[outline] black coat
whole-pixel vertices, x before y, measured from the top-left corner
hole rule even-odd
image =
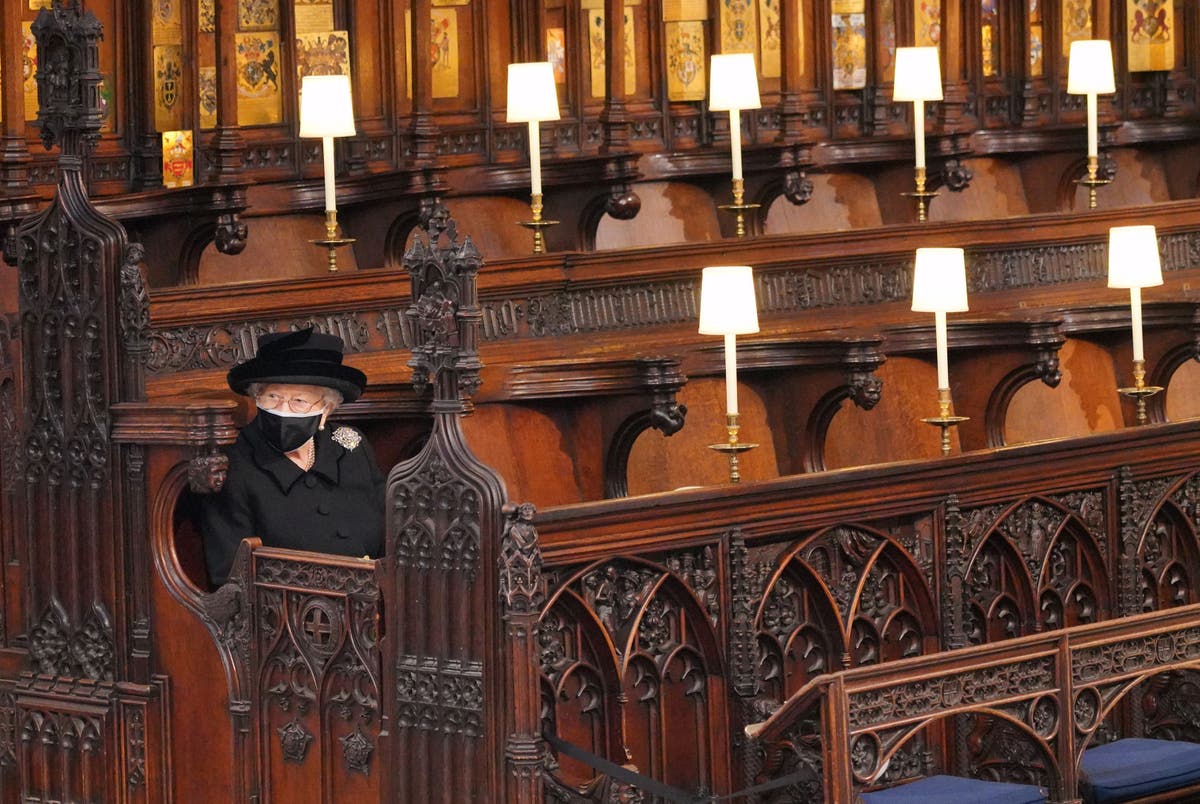
[[[384,523],[384,478],[365,439],[354,428],[330,425],[316,434],[314,467],[305,473],[285,455],[267,444],[256,420],[245,426],[228,452],[228,476],[220,493],[204,496],[201,522],[209,578],[215,586],[226,582],[235,553],[242,539],[257,536],[267,546],[353,556],[378,557],[382,551]]]

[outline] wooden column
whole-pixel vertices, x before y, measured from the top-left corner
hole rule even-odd
[[[606,97],[604,107],[599,118],[603,131],[602,153],[606,153],[629,150],[630,142],[629,122],[624,98],[625,88],[624,0],[605,0],[605,55],[606,61],[605,84]]]
[[[438,129],[433,120],[432,77],[432,64],[430,58],[432,35],[429,22],[432,14],[432,0],[414,0],[412,9],[410,46],[413,56],[411,60],[412,114],[409,129],[411,140],[411,162],[414,167],[423,168],[430,167],[436,162]]]
[[[128,26],[136,38],[133,42],[123,43],[129,59],[130,95],[137,100],[131,106],[130,122],[137,166],[135,170],[135,186],[143,190],[162,187],[162,140],[155,121],[155,88],[153,58],[153,34],[152,13],[148,4],[134,3],[128,7]],[[192,93],[185,92],[184,87],[193,83],[181,76],[179,91],[182,97],[193,97]],[[195,108],[195,100],[188,107]],[[192,118],[190,111],[185,117]]]
[[[544,747],[540,732],[539,649],[537,631],[540,609],[545,597],[541,574],[542,558],[536,530],[531,521],[536,511],[531,504],[504,507],[505,525],[499,556],[499,595],[505,626],[504,653],[510,669],[505,704],[505,727],[506,741],[504,749],[506,792],[505,801],[515,804],[531,804],[544,800],[542,773]]]
[[[23,72],[21,20],[23,4],[22,0],[0,0],[0,36],[4,37],[0,49],[3,59],[0,69],[2,80],[2,95],[3,123],[0,129],[0,194],[9,195],[27,190],[31,157],[26,141],[26,125],[24,107],[24,94],[21,78]]]
[[[216,27],[217,94],[217,125],[212,140],[210,157],[210,169],[218,181],[237,178],[244,169],[246,144],[238,125],[236,57],[236,39],[238,4],[231,2],[217,2]]]
[[[800,2],[788,2],[784,1],[780,9],[781,41],[781,107],[780,142],[793,143],[801,139],[803,134],[805,111],[804,97],[806,89],[811,89],[811,71],[806,76],[805,61],[801,51],[802,22],[803,12]]]

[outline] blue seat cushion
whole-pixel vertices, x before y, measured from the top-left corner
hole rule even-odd
[[[955,776],[937,775],[895,787],[863,794],[861,798],[864,804],[1045,804],[1047,791],[1039,787],[1030,785],[985,781]]]
[[[1127,738],[1086,750],[1082,755],[1080,791],[1086,803],[1093,804],[1112,804],[1185,787],[1200,782],[1200,744],[1177,741],[1131,738]]]

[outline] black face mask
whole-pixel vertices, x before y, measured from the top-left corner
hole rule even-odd
[[[285,453],[296,450],[314,436],[320,426],[321,413],[300,416],[292,415],[283,415],[260,408],[256,418],[262,433],[269,444],[276,449]]]

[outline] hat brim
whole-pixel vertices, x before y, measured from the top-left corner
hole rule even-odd
[[[231,369],[227,376],[229,387],[238,394],[247,395],[249,385],[253,383],[276,383],[310,385],[331,388],[341,393],[345,402],[352,402],[361,395],[367,384],[364,372],[350,366],[314,361],[291,361],[286,365],[254,358]]]

